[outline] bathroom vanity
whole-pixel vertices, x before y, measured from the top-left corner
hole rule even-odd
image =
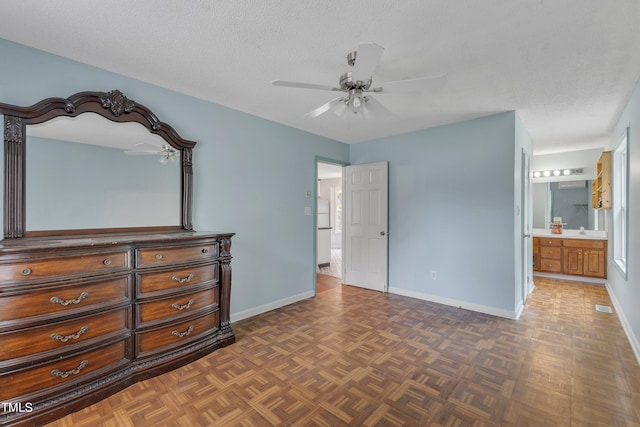
[[[585,231],[583,235],[579,230],[564,230],[562,234],[553,234],[547,229],[534,229],[533,245],[534,271],[538,272],[581,276],[593,278],[606,279],[607,275],[607,243],[606,232],[600,231]]]

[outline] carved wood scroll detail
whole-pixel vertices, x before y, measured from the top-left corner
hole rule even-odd
[[[231,239],[229,238],[224,238],[220,239],[220,255],[224,257],[227,257],[231,255]]]
[[[5,119],[5,126],[4,137],[5,141],[10,142],[21,143],[23,140],[23,130],[24,128],[22,119],[18,117],[7,116]]]
[[[113,115],[117,117],[125,113],[131,113],[135,108],[135,102],[129,99],[120,91],[116,89],[107,93],[100,93],[99,98],[100,102],[104,108],[109,108]]]

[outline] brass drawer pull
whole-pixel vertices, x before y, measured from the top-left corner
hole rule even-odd
[[[50,338],[53,340],[58,340],[64,343],[72,339],[78,339],[78,338],[89,330],[88,326],[82,326],[79,331],[73,334],[65,336],[59,335],[61,334],[55,333],[51,334]]]
[[[194,325],[190,325],[188,329],[183,332],[173,331],[172,330],[172,335],[177,337],[180,338],[187,336],[194,330]]]
[[[203,248],[202,251],[203,254],[207,254],[208,252],[208,248]]]
[[[71,375],[75,375],[79,374],[82,369],[88,365],[88,360],[83,360],[76,368],[69,371],[63,372],[57,369],[52,370],[51,372],[51,376],[63,378],[67,378]]]
[[[104,265],[107,266],[111,265],[112,261],[109,259],[105,259],[103,262]]]
[[[23,270],[22,268],[21,274],[25,276],[27,276],[31,274],[32,272],[33,271],[29,268],[24,268]]]
[[[187,282],[188,282],[195,276],[193,275],[195,274],[191,273],[186,277],[182,278],[176,277],[178,276],[173,276],[172,279],[173,280],[181,284]]]
[[[193,305],[195,301],[192,299],[190,299],[187,304],[181,305],[174,303],[170,306],[173,308],[181,311],[187,309],[188,309]]]
[[[163,259],[163,255],[161,254],[156,254],[155,257],[157,260],[161,260]]]
[[[79,304],[81,301],[89,296],[89,292],[82,292],[79,296],[78,298],[74,299],[67,300],[63,300],[58,297],[51,297],[50,302],[54,304],[59,304],[63,306],[66,306],[72,304]]]

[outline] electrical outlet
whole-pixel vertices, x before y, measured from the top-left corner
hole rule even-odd
[[[436,280],[437,278],[437,272],[435,271],[431,271],[431,278],[432,280]]]

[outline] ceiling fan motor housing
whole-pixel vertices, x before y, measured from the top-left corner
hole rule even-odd
[[[369,90],[372,82],[371,76],[368,81],[364,82],[360,81],[353,81],[352,74],[353,72],[349,71],[345,73],[340,77],[340,88],[345,91],[349,91],[353,89]]]

